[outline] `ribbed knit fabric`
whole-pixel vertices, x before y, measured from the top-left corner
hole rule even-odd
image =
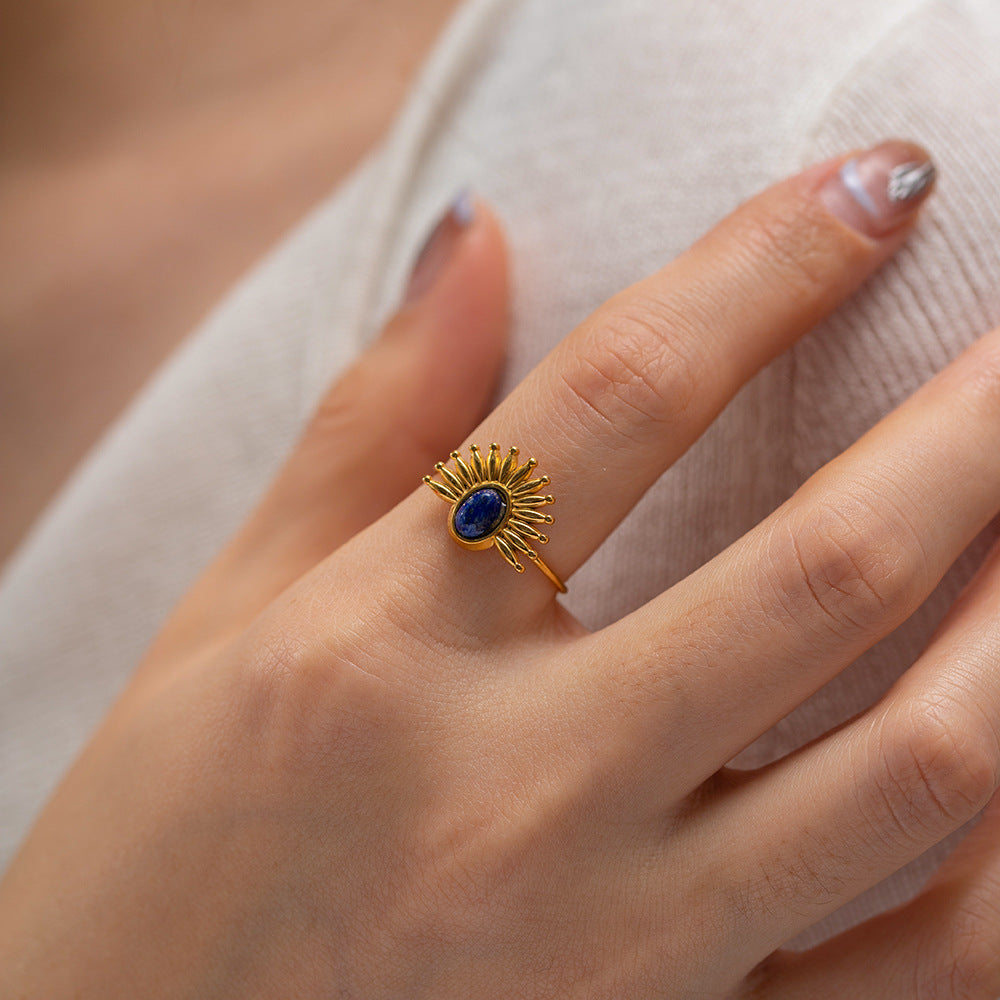
[[[6,859],[180,595],[249,511],[290,448],[325,385],[376,332],[398,298],[414,251],[443,205],[465,184],[492,202],[507,225],[514,268],[514,330],[503,391],[509,390],[573,325],[608,296],[672,258],[747,196],[812,161],[891,136],[915,139],[930,148],[940,168],[939,187],[910,242],[854,299],[746,387],[694,449],[660,480],[572,583],[567,606],[592,627],[617,619],[693,570],[764,517],[801,483],[978,336],[1000,322],[1000,109],[1000,5],[991,0],[844,0],[834,5],[746,0],[470,0],[453,20],[382,147],[232,292],[124,414],[48,510],[0,580],[0,857]],[[871,703],[910,662],[984,552],[985,536],[968,551],[917,616],[747,750],[743,762],[757,763],[785,752]],[[837,914],[801,940],[815,939],[913,893],[936,861],[938,850]]]

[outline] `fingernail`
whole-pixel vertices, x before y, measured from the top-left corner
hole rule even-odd
[[[474,203],[469,191],[463,190],[453,201],[426,239],[416,257],[403,300],[404,305],[411,303],[422,296],[432,286],[447,263],[463,231],[467,229],[474,219]]]
[[[910,218],[932,190],[936,169],[927,151],[916,144],[899,140],[889,140],[847,160],[822,188],[820,194],[821,200],[835,216],[866,235],[877,238],[888,234]]]

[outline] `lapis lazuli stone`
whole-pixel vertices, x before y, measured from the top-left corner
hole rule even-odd
[[[476,541],[487,537],[495,531],[503,521],[507,508],[507,499],[501,491],[491,487],[486,487],[475,490],[460,503],[455,511],[453,521],[456,534],[461,538],[470,541]]]

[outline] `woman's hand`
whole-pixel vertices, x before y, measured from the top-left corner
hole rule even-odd
[[[334,387],[268,498],[177,610],[114,710],[49,804],[0,890],[0,960],[9,997],[55,997],[634,998],[758,996],[772,998],[994,997],[1000,989],[1000,818],[990,815],[914,903],[800,956],[776,948],[973,817],[993,796],[1000,766],[1000,557],[990,558],[919,659],[879,704],[837,731],[759,773],[732,773],[725,762],[912,613],[1000,505],[1000,331],[989,334],[797,492],[768,519],[696,573],[618,623],[591,635],[558,604],[552,584],[532,566],[517,575],[497,553],[466,552],[449,539],[442,502],[417,481],[482,416],[503,349],[504,275],[501,235],[482,203],[471,222],[452,212],[421,261],[410,298],[366,356]],[[600,306],[473,432],[463,445],[516,444],[551,477],[555,520],[543,558],[563,579],[572,575],[658,477],[695,441],[744,381],[835,307],[905,240],[926,174],[903,176],[900,201],[887,199],[888,168],[925,160],[919,148],[890,142],[857,163],[855,196],[838,179],[847,156],[814,167],[752,198],[676,261]]]

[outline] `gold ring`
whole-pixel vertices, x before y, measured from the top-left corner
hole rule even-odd
[[[440,497],[452,506],[448,519],[449,532],[457,544],[467,549],[484,549],[495,546],[507,562],[520,574],[525,568],[518,560],[518,554],[523,554],[538,567],[560,592],[566,593],[566,586],[531,546],[530,542],[545,544],[549,539],[535,525],[553,523],[553,517],[539,508],[554,503],[554,496],[538,494],[538,490],[550,482],[549,477],[527,478],[538,462],[532,457],[520,466],[517,461],[518,449],[513,446],[501,460],[498,444],[492,442],[485,458],[475,444],[470,447],[471,459],[467,464],[456,450],[449,454],[455,465],[454,471],[439,461],[434,467],[443,482],[424,475],[423,481]]]

